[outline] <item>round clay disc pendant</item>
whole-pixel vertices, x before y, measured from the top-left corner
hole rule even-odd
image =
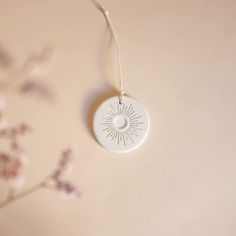
[[[94,116],[93,125],[94,133],[98,142],[105,148],[113,152],[126,152],[134,150],[142,144],[146,138],[148,133],[149,127],[149,117],[147,112],[144,107],[135,100],[127,96],[123,96],[122,103],[119,103],[119,97],[115,96],[110,98],[106,100],[100,105],[96,111]]]

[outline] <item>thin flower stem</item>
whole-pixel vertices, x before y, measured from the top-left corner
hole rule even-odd
[[[52,190],[56,190],[58,189],[54,186],[45,184],[46,185],[44,185],[41,187],[47,189]]]
[[[31,187],[30,187],[24,191],[19,193],[20,194],[12,195],[10,198],[8,195],[8,198],[0,203],[0,209],[7,206],[8,205],[14,202],[31,194],[37,191],[43,187],[47,182],[49,180],[47,177],[46,179],[36,184]]]
[[[24,78],[23,74],[23,70],[22,68],[18,68],[8,74],[3,80],[1,77],[0,82],[0,88],[1,92],[6,92],[12,89],[14,89],[15,86],[16,88],[18,84],[22,82]]]
[[[11,187],[10,187],[8,191],[8,194],[7,199],[9,199],[13,197],[15,193],[15,189]]]

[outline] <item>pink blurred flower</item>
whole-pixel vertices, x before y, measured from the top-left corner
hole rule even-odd
[[[5,112],[6,104],[5,100],[0,97],[0,129],[4,128],[5,126],[6,128],[7,122],[6,116]]]
[[[72,158],[72,150],[73,149],[69,148],[62,152],[62,153],[55,170],[53,172],[51,176],[51,178],[53,182],[56,189],[57,190],[58,190],[60,194],[64,199],[68,199],[75,198],[79,196],[79,192],[76,186],[70,182],[68,181],[63,180],[63,176],[66,174],[68,174],[68,170],[71,170],[72,168],[72,162],[71,164]]]
[[[65,182],[61,181],[58,181],[56,187],[60,194],[63,199],[74,199],[78,197],[79,195],[79,193],[77,189],[74,185],[69,182],[63,181]]]
[[[0,112],[6,108],[6,103],[4,99],[0,98]]]
[[[12,188],[15,189],[19,188],[23,185],[25,184],[25,177],[23,175],[19,175],[14,178],[8,180],[9,183]]]
[[[0,89],[4,89],[8,88],[15,87],[15,91],[16,91],[22,94],[28,94],[36,96],[44,99],[51,100],[54,98],[54,93],[47,85],[42,83],[42,79],[47,77],[50,70],[51,66],[53,51],[53,47],[50,45],[46,45],[39,51],[33,52],[21,65],[17,67],[12,65],[10,68],[16,74],[12,79],[11,71],[6,70],[4,76],[6,78],[2,79],[0,77]],[[18,83],[14,83],[13,79],[14,80],[18,80]],[[1,59],[1,47],[0,49],[0,61]],[[11,78],[7,78],[9,76]],[[1,108],[1,103],[0,106]]]
[[[19,137],[20,136],[24,135],[32,131],[32,128],[28,125],[25,123],[23,123],[15,127],[8,127],[1,130],[0,131],[0,138],[5,138],[16,142],[16,141]]]
[[[31,74],[38,74],[44,70],[45,70],[46,65],[50,63],[51,61],[52,56],[53,52],[53,47],[50,45],[46,45],[42,50],[37,52],[33,52],[27,59],[24,64],[24,67],[27,72]]]
[[[46,86],[41,83],[38,82],[33,79],[29,79],[22,84],[19,89],[19,92],[23,94],[30,94],[35,95],[42,98],[49,100],[51,100],[53,97],[53,92]]]
[[[50,68],[52,52],[53,51],[51,46],[46,46],[41,51],[32,53],[20,66],[13,64],[10,57],[7,58],[7,54],[4,54],[0,46],[0,60],[4,58],[4,75],[4,79],[0,78],[0,91],[12,88],[12,91],[23,94],[32,94],[42,98],[50,99],[54,98],[52,90],[45,84],[41,81],[49,70]],[[0,179],[4,180],[13,188],[17,188],[23,185],[25,181],[23,174],[23,168],[28,162],[27,156],[25,154],[23,146],[21,145],[20,138],[24,135],[32,131],[31,127],[24,123],[14,127],[10,127],[3,125],[6,119],[5,112],[4,110],[6,106],[5,100],[0,97],[0,142],[2,139],[8,143],[8,151],[4,151],[0,150]],[[73,167],[71,162],[72,158],[72,150],[69,148],[63,151],[53,173],[31,188],[35,191],[43,187],[55,190],[60,193],[63,198],[68,199],[79,197],[79,192],[76,186],[72,183],[64,179],[65,174],[67,174],[71,171]],[[8,197],[0,205],[4,206],[7,203],[17,200],[19,196],[25,196],[31,193],[31,191],[25,190],[18,194],[10,189]],[[11,71],[14,71],[14,76],[11,76]],[[18,79],[17,83],[13,82]]]
[[[10,127],[4,128],[0,130],[0,138],[2,138],[8,141],[9,143],[9,151],[7,152],[0,152],[0,178],[5,180],[6,181],[14,188],[20,187],[25,181],[24,182],[24,177],[22,171],[23,171],[23,167],[27,164],[27,158],[19,142],[19,137],[25,134],[30,131],[30,130],[29,126],[23,123],[18,126],[14,127]]]
[[[0,178],[1,178],[7,181],[13,187],[17,187],[21,186],[24,182],[23,179],[22,170],[23,164],[21,160],[22,159],[17,158],[5,153],[0,153]]]
[[[52,179],[57,180],[64,174],[66,173],[64,172],[67,172],[71,165],[72,157],[72,149],[69,148],[64,151],[63,151],[56,167],[52,174]]]

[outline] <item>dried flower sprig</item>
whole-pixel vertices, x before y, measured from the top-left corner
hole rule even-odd
[[[43,83],[43,79],[51,62],[52,54],[53,51],[51,46],[45,46],[41,51],[37,52],[33,52],[20,66],[16,66],[13,60],[8,59],[9,63],[1,69],[4,71],[4,75],[0,76],[0,92],[12,91],[21,94],[32,94],[38,97],[49,100],[53,99],[54,95],[51,89],[47,85]],[[11,58],[8,56],[6,51],[4,51],[4,55],[2,55],[0,50],[0,58]]]
[[[28,125],[24,124],[19,125],[19,126],[11,128],[5,128],[0,130],[0,139],[3,139],[7,141],[9,145],[8,151],[4,152],[0,150],[0,178],[5,180],[6,181],[10,184],[11,188],[16,188],[21,186],[24,182],[24,178],[22,172],[24,166],[27,162],[26,154],[25,154],[24,150],[19,141],[19,138],[29,132],[31,132],[31,128]]]
[[[5,141],[8,145],[8,150],[4,151],[0,150],[0,180],[6,181],[9,185],[9,190],[8,194],[6,198],[3,202],[0,202],[0,208],[4,207],[15,201],[24,197],[40,189],[45,188],[55,190],[59,192],[62,197],[67,199],[76,198],[80,195],[77,187],[72,183],[64,178],[65,173],[69,170],[72,163],[72,149],[69,148],[63,151],[57,164],[55,169],[45,178],[38,183],[30,187],[23,191],[19,192],[17,190],[24,184],[24,180],[23,169],[27,161],[26,154],[22,145],[21,144],[20,139],[25,135],[32,132],[32,128],[26,123],[23,123],[14,127],[8,127],[0,128],[0,141]],[[0,118],[6,105],[2,105],[0,111]],[[3,99],[1,104],[4,104]],[[0,123],[1,125],[1,118]]]
[[[72,149],[67,149],[62,153],[58,163],[55,170],[45,178],[38,183],[32,186],[21,192],[17,192],[15,188],[10,188],[8,195],[4,201],[0,202],[0,209],[22,198],[27,196],[32,193],[44,188],[47,189],[54,190],[60,193],[61,196],[66,199],[77,198],[81,195],[77,187],[71,182],[67,180],[64,180],[63,176],[67,168],[71,163],[72,159]],[[19,170],[22,166],[19,158],[15,158],[9,155],[4,153],[0,153],[0,178],[6,180],[10,180],[19,174]]]
[[[5,141],[8,145],[8,149],[4,151],[0,148],[0,180],[7,182],[9,189],[7,196],[0,204],[0,208],[2,208],[41,189],[50,189],[59,192],[62,197],[67,198],[77,198],[80,194],[77,187],[71,182],[65,179],[65,175],[72,163],[72,150],[69,148],[62,152],[62,153],[54,171],[36,184],[22,191],[18,190],[24,183],[23,169],[27,162],[27,156],[25,151],[19,140],[25,135],[33,131],[32,129],[28,124],[24,123],[14,127],[9,127],[6,118],[6,103],[4,99],[0,97],[0,141]],[[46,47],[41,51],[30,55],[20,67],[15,67],[13,59],[8,54],[6,50],[3,50],[0,46],[0,66],[6,70],[5,76],[0,76],[0,92],[5,93],[11,91],[17,92],[17,94],[32,94],[43,98],[50,99],[54,96],[51,90],[41,82],[42,75],[46,65],[50,60],[52,52],[52,47]]]
[[[72,153],[72,149],[69,148],[62,152],[62,153],[57,165],[55,169],[50,176],[51,184],[53,184],[48,186],[52,187],[51,186],[53,187],[60,192],[62,197],[67,198],[75,198],[80,196],[80,194],[77,188],[74,184],[69,181],[64,179],[63,177],[66,172],[68,172],[68,170],[71,170]]]

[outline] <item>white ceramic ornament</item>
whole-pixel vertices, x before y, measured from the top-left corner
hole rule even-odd
[[[105,101],[100,105],[95,113],[93,123],[93,127],[94,133],[98,142],[105,148],[113,152],[119,152],[119,153],[131,151],[137,148],[143,143],[147,136],[149,128],[149,117],[147,112],[144,107],[135,100],[134,99],[124,95],[125,93],[123,83],[123,76],[121,63],[121,59],[118,41],[117,36],[108,11],[104,7],[99,0],[94,0],[97,6],[102,12],[108,24],[109,28],[114,40],[119,72],[119,79],[120,91],[119,95],[110,98]]]
[[[94,116],[93,125],[94,133],[98,142],[105,148],[113,152],[119,152],[119,153],[131,151],[137,148],[143,143],[147,136],[149,128],[149,117],[147,112],[144,107],[135,100],[127,96],[123,96],[121,104],[119,98],[120,97],[116,96],[110,98],[106,100],[100,105],[96,111]]]

